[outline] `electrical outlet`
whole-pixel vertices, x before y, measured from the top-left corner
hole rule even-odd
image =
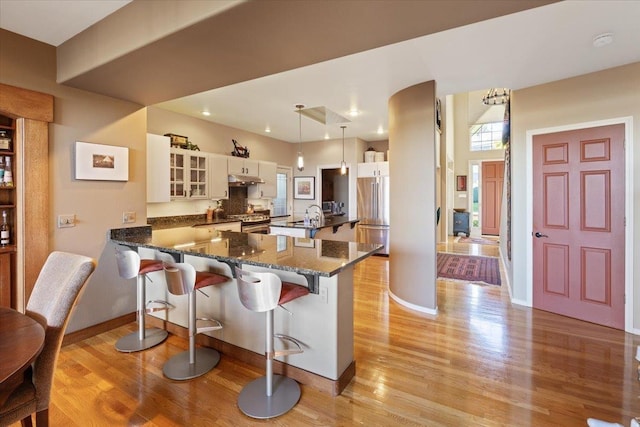
[[[319,291],[319,295],[320,297],[322,302],[326,304],[327,302],[328,304],[328,290],[327,288],[323,286],[324,287],[320,287]]]
[[[63,228],[74,227],[75,225],[75,214],[64,214],[62,215],[58,215],[58,228]]]
[[[123,212],[122,221],[122,223],[134,223],[136,220],[136,212],[134,211],[131,211],[127,212]]]

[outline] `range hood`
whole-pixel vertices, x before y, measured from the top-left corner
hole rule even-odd
[[[232,174],[228,176],[229,186],[244,186],[264,183],[263,179],[257,176],[240,175]]]

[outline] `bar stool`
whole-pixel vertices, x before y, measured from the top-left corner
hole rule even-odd
[[[223,329],[222,325],[218,320],[196,317],[196,292],[202,288],[223,283],[231,279],[225,276],[210,272],[196,271],[192,265],[185,263],[172,263],[164,262],[164,268],[168,290],[172,295],[188,295],[188,318],[189,340],[189,350],[175,355],[164,364],[163,372],[166,377],[175,380],[186,380],[198,377],[208,372],[216,366],[220,359],[220,353],[214,349],[200,347],[196,348],[195,342],[196,334]],[[215,326],[197,327],[197,321],[215,322]]]
[[[116,246],[116,260],[120,278],[127,279],[137,278],[137,311],[138,331],[127,335],[121,338],[117,341],[115,346],[118,351],[123,352],[135,352],[148,349],[161,343],[167,338],[168,334],[164,329],[156,328],[145,328],[145,314],[168,309],[172,306],[165,301],[150,301],[146,304],[146,274],[156,271],[159,271],[163,269],[162,261],[150,259],[141,259],[140,255],[135,251],[128,248]],[[162,307],[155,306],[148,309],[148,304],[160,304]]]
[[[245,415],[255,418],[264,419],[276,417],[287,412],[297,404],[301,394],[299,384],[294,380],[285,376],[273,374],[273,358],[286,355],[298,354],[303,352],[299,341],[289,336],[274,333],[274,309],[278,306],[308,294],[310,290],[306,287],[282,281],[277,275],[267,272],[248,272],[236,267],[236,275],[240,300],[244,307],[255,312],[266,312],[265,354],[266,358],[266,375],[255,380],[246,385],[241,392],[238,399],[238,406]],[[296,345],[298,349],[274,351],[274,337],[289,341]]]

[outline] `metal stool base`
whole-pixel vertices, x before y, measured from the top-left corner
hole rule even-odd
[[[297,382],[290,378],[280,375],[273,375],[273,387],[272,396],[266,396],[266,377],[262,377],[255,380],[246,385],[242,390],[238,399],[238,405],[241,411],[246,415],[253,418],[262,419],[266,419],[279,416],[287,412],[297,404],[301,394],[300,388]]]
[[[139,335],[137,331],[129,334],[121,338],[117,341],[115,346],[116,350],[126,353],[135,352],[145,350],[155,346],[161,343],[167,339],[168,333],[166,330],[157,328],[147,328],[145,331],[145,338],[142,340],[139,339]]]
[[[189,380],[200,376],[210,371],[219,363],[220,357],[220,353],[214,349],[206,348],[195,348],[195,364],[189,364],[190,360],[189,351],[185,351],[174,356],[165,363],[163,367],[163,373],[167,378],[175,380]]]

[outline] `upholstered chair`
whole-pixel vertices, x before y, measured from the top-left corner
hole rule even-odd
[[[14,390],[0,410],[0,426],[9,425],[20,420],[23,426],[32,426],[31,414],[36,413],[36,427],[48,426],[48,412],[55,367],[65,330],[69,320],[71,311],[75,304],[85,283],[95,268],[94,260],[84,256],[61,252],[51,252],[38,276],[31,295],[28,301],[25,313],[40,323],[45,329],[45,340],[43,349],[25,376],[24,382]]]

